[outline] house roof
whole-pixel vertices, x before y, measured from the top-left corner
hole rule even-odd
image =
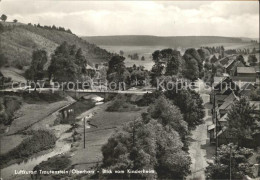
[[[217,126],[214,124],[212,124],[208,126],[208,131],[209,131],[215,128]]]
[[[245,84],[244,82],[240,88],[239,94],[240,93],[244,91],[250,91],[255,89],[255,88],[253,84],[249,82],[245,82]]]
[[[226,122],[227,120],[227,113],[219,119],[219,122]]]
[[[219,63],[223,65],[224,66],[228,66],[235,60],[237,56],[235,55],[229,55],[231,56],[227,56],[219,60]]]
[[[213,82],[214,87],[215,87],[222,82],[227,78],[229,77],[221,76],[219,77],[214,77],[214,84]]]
[[[237,73],[244,74],[255,74],[256,72],[255,68],[253,67],[237,67]]]
[[[239,76],[233,76],[231,77],[233,81],[244,82],[256,82],[257,80],[257,78],[255,77]]]
[[[234,93],[233,91],[228,97],[224,99],[224,103],[218,108],[221,109],[227,109],[236,99],[237,101],[237,98]]]
[[[223,129],[218,132],[217,137],[224,133],[227,129],[227,127],[223,127]]]
[[[254,67],[256,72],[258,71],[259,73],[260,69],[260,66],[256,66]]]
[[[229,60],[227,64],[224,65],[225,68],[227,68],[232,65],[235,61],[234,59],[230,60]]]
[[[256,106],[256,110],[260,110],[260,101],[250,101],[250,103],[249,101],[250,105],[255,105]]]

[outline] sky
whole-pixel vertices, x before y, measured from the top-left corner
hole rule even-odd
[[[0,0],[0,14],[7,14],[9,22],[16,18],[19,22],[28,23],[39,23],[42,25],[53,25],[60,26],[71,29],[73,33],[82,36],[128,35],[144,35],[167,36],[215,36],[244,37],[259,38],[259,1],[119,1],[112,0],[110,1],[95,1],[81,0],[82,1],[69,0]]]

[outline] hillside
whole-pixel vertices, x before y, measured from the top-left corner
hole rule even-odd
[[[2,53],[7,57],[10,65],[18,67],[30,65],[29,64],[31,60],[32,51],[35,49],[42,49],[46,50],[49,56],[53,53],[56,47],[63,42],[66,41],[70,44],[75,44],[78,48],[82,48],[84,54],[87,58],[90,64],[98,62],[104,62],[110,59],[111,54],[105,50],[100,48],[93,44],[89,43],[75,35],[69,32],[63,31],[57,29],[53,29],[46,27],[39,27],[31,25],[26,25],[21,23],[17,23],[1,22],[4,27],[4,32],[0,33],[0,44]]]
[[[197,47],[201,45],[216,43],[241,43],[243,39],[239,38],[226,37],[208,36],[174,36],[164,37],[154,36],[132,35],[128,35],[126,36],[98,36],[84,37],[82,38],[86,40],[89,42],[94,43],[98,45],[122,46],[155,46],[178,47]]]

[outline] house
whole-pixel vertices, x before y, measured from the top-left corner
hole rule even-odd
[[[219,104],[218,100],[225,100],[223,99],[227,97],[233,92],[235,92],[236,95],[239,90],[239,86],[229,77],[214,77],[213,89],[210,94],[210,102],[213,103],[215,97],[215,101]]]
[[[237,67],[245,67],[245,66],[241,61],[237,61],[229,67],[228,66],[228,70],[227,70],[230,75],[233,76],[237,75]]]
[[[246,82],[241,85],[243,86],[241,86],[239,91],[238,94],[239,97],[245,97],[250,98],[252,91],[254,91],[256,89],[254,85],[252,84],[254,83]]]
[[[220,117],[224,116],[228,111],[230,109],[231,109],[233,103],[238,100],[238,98],[234,93],[233,91],[228,97],[224,99],[224,103],[219,107],[218,107],[220,115]]]
[[[242,66],[242,64],[240,64],[240,61],[237,61],[237,56],[235,55],[232,55],[225,57],[219,60],[219,62],[225,69],[225,73],[231,74],[230,75],[234,73],[234,67],[238,66],[238,65]]]
[[[256,78],[257,76],[256,69],[253,67],[237,67],[237,76],[240,77],[252,77]]]
[[[255,106],[256,107],[254,111],[254,115],[255,117],[259,117],[260,119],[260,101],[249,101],[249,102],[251,106]]]
[[[0,86],[3,86],[4,82],[4,77],[2,73],[1,72],[0,70]]]

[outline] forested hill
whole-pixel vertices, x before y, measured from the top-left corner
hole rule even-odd
[[[82,48],[83,52],[87,59],[90,64],[98,62],[104,62],[110,60],[111,54],[105,50],[100,48],[94,44],[89,43],[74,34],[72,34],[70,30],[66,30],[60,27],[56,28],[55,26],[51,27],[45,26],[17,23],[5,22],[0,22],[0,41],[0,49],[0,53],[4,54],[7,58],[9,65],[14,66],[24,66],[29,65],[30,61],[31,61],[32,51],[36,49],[43,49],[47,51],[48,55],[52,54],[57,46],[66,40],[70,45],[75,44],[78,48]]]
[[[207,44],[216,43],[238,43],[243,42],[241,38],[224,37],[210,36],[175,36],[163,37],[155,36],[133,35],[127,35],[125,36],[92,36],[84,37],[84,39],[92,43],[94,43],[98,45],[106,45],[123,46],[121,45],[130,46],[158,46],[177,47],[196,47]]]

